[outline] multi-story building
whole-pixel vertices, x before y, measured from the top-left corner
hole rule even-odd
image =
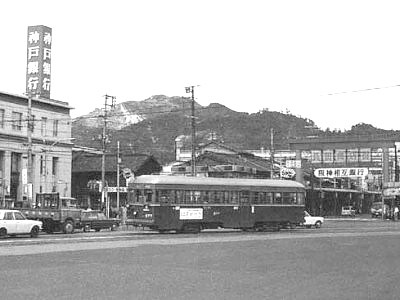
[[[29,101],[28,96],[23,96],[0,92],[0,207],[12,207],[30,204],[35,198],[37,193],[59,192],[61,196],[71,196],[71,170],[72,150],[70,106],[65,102],[34,97]],[[32,160],[28,160],[28,153],[32,154]],[[31,107],[29,111],[29,102]]]

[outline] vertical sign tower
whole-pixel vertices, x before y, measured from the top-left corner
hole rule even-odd
[[[50,99],[51,73],[51,55],[52,33],[52,29],[42,25],[28,27],[27,48],[27,62],[26,85],[26,91],[28,95],[33,96],[41,96],[39,97]]]

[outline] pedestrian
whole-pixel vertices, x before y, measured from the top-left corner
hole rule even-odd
[[[395,205],[394,212],[394,220],[397,221],[398,219],[399,212],[399,208],[396,206]]]

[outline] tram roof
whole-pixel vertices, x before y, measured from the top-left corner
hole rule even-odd
[[[204,177],[171,176],[164,175],[141,175],[143,176],[136,177],[134,183],[139,184],[175,184],[180,185],[184,184],[199,185],[211,185],[246,186],[279,187],[306,188],[300,183],[295,181],[289,180],[265,179],[230,178]]]

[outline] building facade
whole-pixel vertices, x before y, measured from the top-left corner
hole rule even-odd
[[[37,193],[59,192],[61,196],[69,197],[71,193],[71,171],[72,149],[70,108],[68,103],[44,98],[34,97],[29,101],[29,97],[0,92],[0,207],[14,207],[29,206],[35,198]],[[27,159],[30,152],[31,160]]]

